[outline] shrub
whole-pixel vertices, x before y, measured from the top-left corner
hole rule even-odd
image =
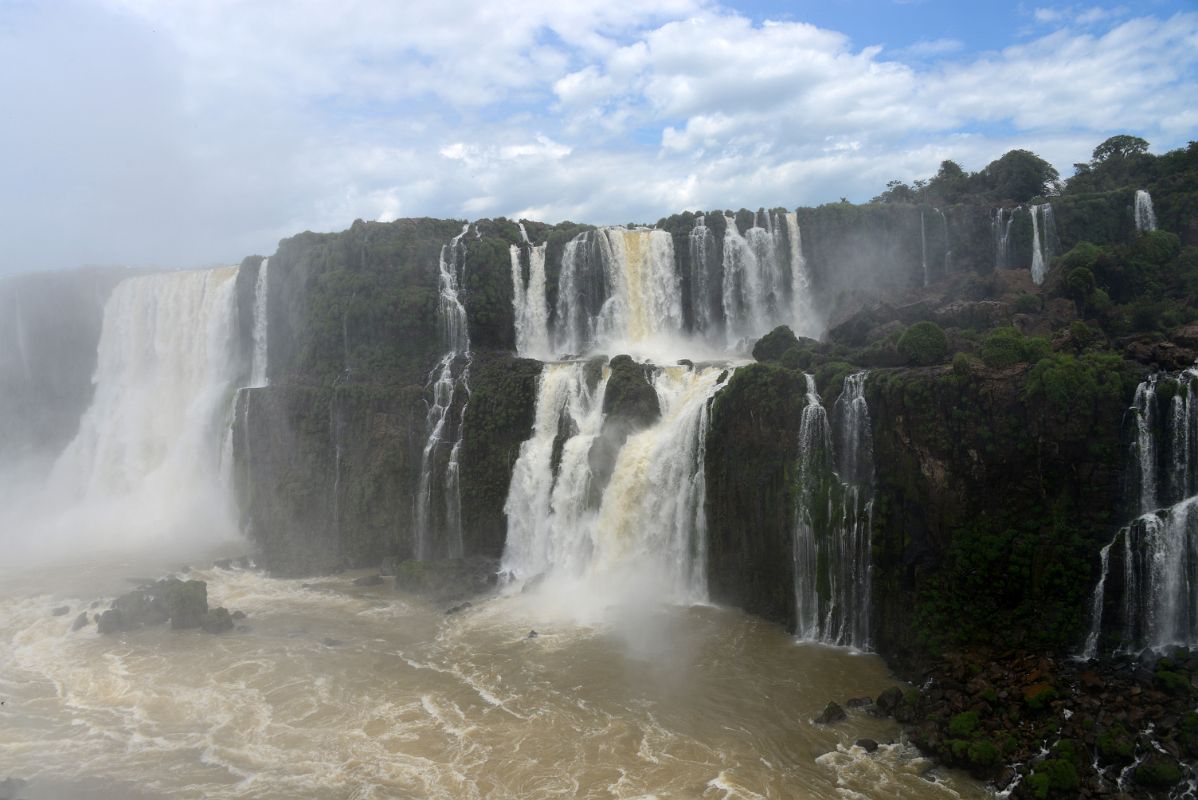
[[[979,713],[975,711],[968,711],[957,714],[950,719],[948,728],[949,734],[955,738],[964,738],[968,737],[976,731],[980,725]]]
[[[1025,292],[1023,292],[1016,299],[1014,305],[1015,310],[1019,313],[1026,314],[1035,314],[1042,310],[1043,304],[1042,299],[1037,295]]]
[[[991,332],[983,341],[980,352],[982,360],[989,366],[993,368],[1003,368],[1011,366],[1023,360],[1023,335],[1015,327],[1000,327]]]
[[[897,346],[900,353],[908,363],[924,366],[939,363],[945,357],[948,347],[947,338],[943,330],[933,322],[921,321],[908,328],[899,339]]]

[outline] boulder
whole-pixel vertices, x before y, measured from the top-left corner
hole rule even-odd
[[[100,614],[97,621],[98,631],[101,635],[108,635],[117,633],[126,630],[123,613],[120,609],[113,608],[105,611]]]
[[[87,612],[81,612],[72,623],[71,630],[73,632],[77,631],[86,626],[89,622],[89,618]]]
[[[817,724],[829,724],[845,720],[847,715],[843,708],[834,702],[829,702],[821,714],[812,721]]]
[[[228,610],[223,607],[217,607],[206,612],[200,619],[200,626],[204,632],[214,634],[224,633],[233,630],[234,626],[233,620]]]
[[[868,753],[874,753],[878,748],[878,742],[875,740],[867,738],[860,738],[855,741],[854,745],[863,749]]]
[[[357,587],[368,587],[380,585],[383,583],[383,577],[379,574],[372,574],[374,575],[363,576],[353,580],[353,585]]]
[[[53,609],[51,613],[54,617],[60,616],[64,616],[70,612],[70,606],[61,606]]]

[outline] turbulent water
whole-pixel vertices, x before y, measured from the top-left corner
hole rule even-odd
[[[608,373],[582,361],[548,364],[540,380],[533,436],[520,447],[505,508],[509,523],[502,572],[519,583],[542,578],[561,592],[561,602],[590,607],[630,592],[682,601],[706,601],[706,548],[704,454],[709,402],[726,377],[727,369],[678,367],[656,368],[652,382],[662,411],[660,421],[621,442],[606,486],[598,487],[594,459],[604,433],[602,408]]]
[[[1090,658],[1104,649],[1133,650],[1198,644],[1198,515],[1198,401],[1194,396],[1198,370],[1188,370],[1176,375],[1154,375],[1140,384],[1128,413],[1132,428],[1127,470],[1133,479],[1129,502],[1134,517],[1101,552],[1100,576],[1091,600],[1091,629],[1082,652]]]
[[[220,637],[163,627],[103,638],[91,627],[71,633],[71,619],[94,598],[123,590],[119,574],[154,572],[154,564],[126,563],[0,577],[0,690],[0,773],[31,780],[30,798],[394,798],[689,797],[700,798],[945,798],[986,796],[970,781],[929,771],[929,764],[904,745],[885,745],[872,755],[851,744],[860,736],[893,741],[898,726],[856,711],[834,727],[809,723],[829,699],[876,694],[893,683],[879,659],[815,645],[797,645],[778,628],[730,610],[636,605],[613,608],[607,618],[584,626],[565,617],[536,593],[496,598],[453,617],[385,589],[354,589],[349,576],[309,584],[271,579],[249,571],[205,569],[187,575],[207,581],[212,602],[246,612],[248,629]],[[72,613],[53,617],[51,609],[64,603]]]
[[[1009,268],[1011,264],[1010,233],[1016,209],[995,208],[991,224],[993,237],[995,245],[995,269],[1001,269]]]

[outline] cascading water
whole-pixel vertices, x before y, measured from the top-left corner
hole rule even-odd
[[[952,254],[949,236],[949,230],[946,216],[939,208],[934,209],[941,219],[942,224],[944,248],[943,267],[945,277],[951,273],[951,258]]]
[[[591,450],[601,435],[607,370],[597,371],[595,363],[572,362],[546,365],[540,381],[533,435],[520,447],[505,508],[510,523],[501,571],[513,580],[525,583],[540,576],[572,585],[585,581],[589,592],[623,586],[635,578],[647,578],[654,595],[683,603],[706,600],[706,547],[704,453],[710,401],[728,373],[720,368],[667,367],[654,370],[653,383],[663,413],[655,424],[630,436],[621,448],[597,509],[591,501]]]
[[[714,329],[716,322],[712,294],[713,283],[710,273],[709,258],[714,241],[710,230],[706,227],[704,215],[698,215],[695,220],[695,224],[689,236],[689,250],[691,270],[689,285],[690,289],[689,306],[692,311],[692,329],[695,334],[704,336]]]
[[[1010,235],[1015,213],[1021,208],[1012,209],[996,208],[992,220],[992,231],[995,244],[995,269],[1004,269],[1011,267],[1010,246]]]
[[[929,275],[927,259],[927,247],[925,212],[921,209],[920,213],[921,245],[921,260],[923,279],[923,287],[929,286]]]
[[[863,371],[847,377],[841,394],[834,406],[832,425],[817,393],[814,377],[807,375],[807,402],[800,421],[798,479],[799,494],[793,540],[796,614],[796,633],[799,638],[865,649],[869,648],[869,621],[873,467],[871,422],[863,390],[867,374]]]
[[[1157,222],[1150,193],[1143,189],[1135,191],[1134,204],[1134,221],[1137,232],[1146,232],[1156,230]]]
[[[1035,284],[1039,285],[1043,283],[1047,271],[1047,267],[1054,254],[1055,228],[1051,203],[1046,203],[1031,206],[1030,210],[1033,229],[1033,246],[1031,268],[1032,277]]]
[[[682,334],[683,326],[681,299],[681,282],[675,267],[672,236],[664,231],[641,228],[604,228],[583,233],[567,244],[564,250],[559,286],[555,340],[559,351],[576,355],[599,349],[636,347],[650,344],[659,337]]]
[[[82,417],[77,435],[58,457],[45,490],[47,507],[36,522],[25,521],[22,526],[38,532],[41,547],[67,546],[77,549],[171,542],[183,545],[219,541],[235,533],[226,485],[220,480],[222,451],[226,438],[231,400],[241,363],[237,353],[235,286],[236,267],[209,270],[167,273],[129,279],[117,285],[106,306],[99,345],[92,403]]]
[[[699,216],[687,240],[690,268],[683,297],[683,281],[675,261],[673,238],[667,231],[642,228],[607,228],[584,232],[564,246],[552,342],[558,352],[576,355],[599,351],[631,351],[643,353],[655,344],[670,345],[689,335],[691,344],[701,343],[716,351],[762,335],[784,323],[802,335],[817,336],[821,326],[812,304],[810,276],[802,253],[801,236],[794,212],[759,212],[754,224],[742,236],[731,217],[725,217],[725,236],[718,246],[703,216]],[[528,302],[516,286],[515,314],[519,321]]]
[[[1198,370],[1190,369],[1175,376],[1155,375],[1140,384],[1128,414],[1135,427],[1129,454],[1129,473],[1134,477],[1130,503],[1138,516],[1118,533],[1101,554],[1101,572],[1091,600],[1091,629],[1083,649],[1084,657],[1094,657],[1104,649],[1131,650],[1198,644],[1198,525],[1198,514],[1193,513],[1198,497],[1198,406],[1193,393],[1198,390]]]
[[[252,329],[252,350],[251,373],[249,387],[263,387],[268,385],[268,332],[269,258],[264,258],[259,266],[255,287]]]
[[[459,475],[459,456],[466,410],[469,399],[469,373],[471,358],[467,315],[459,294],[462,278],[465,246],[461,242],[470,227],[467,223],[460,233],[441,249],[439,260],[439,293],[438,318],[445,354],[430,373],[428,380],[432,396],[426,416],[427,439],[422,452],[420,477],[415,502],[413,521],[415,558],[425,560],[441,556],[461,557],[463,548]],[[444,502],[439,514],[435,498],[442,498]]]
[[[551,349],[548,326],[548,310],[546,300],[546,279],[545,262],[547,243],[535,245],[530,242],[523,224],[519,223],[522,241],[521,245],[510,245],[510,252],[513,286],[513,297],[517,350],[521,356],[544,359],[551,357]],[[526,280],[524,265],[525,260],[528,265]],[[456,285],[453,295],[456,303]]]

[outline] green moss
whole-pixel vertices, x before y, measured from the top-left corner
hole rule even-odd
[[[1025,702],[1029,709],[1035,711],[1039,711],[1047,708],[1050,703],[1058,698],[1059,694],[1055,687],[1048,684],[1038,684],[1025,691],[1024,698]]]
[[[1163,690],[1171,694],[1182,696],[1188,696],[1192,690],[1189,673],[1158,668],[1155,673],[1155,683]]]
[[[1101,761],[1108,764],[1130,764],[1134,759],[1134,740],[1125,728],[1117,723],[1101,733],[1096,739],[1096,745]]]
[[[763,336],[754,344],[752,355],[756,361],[778,361],[789,349],[798,348],[799,342],[792,330],[785,325],[777,327]]]
[[[978,712],[974,711],[968,711],[957,714],[950,719],[948,727],[949,734],[958,738],[967,738],[980,728],[980,721]]]
[[[985,740],[978,740],[971,743],[968,752],[968,760],[976,767],[985,769],[998,765],[1002,759],[999,749],[992,742]]]
[[[1133,772],[1133,778],[1136,783],[1146,787],[1163,789],[1174,786],[1181,781],[1182,773],[1178,763],[1171,758],[1157,752],[1147,757]]]
[[[1033,788],[1033,793],[1036,798],[1059,797],[1074,797],[1080,784],[1075,766],[1068,760],[1051,758],[1046,759],[1035,766],[1033,774],[1029,779],[1029,788]],[[1033,781],[1038,775],[1040,779]]]

